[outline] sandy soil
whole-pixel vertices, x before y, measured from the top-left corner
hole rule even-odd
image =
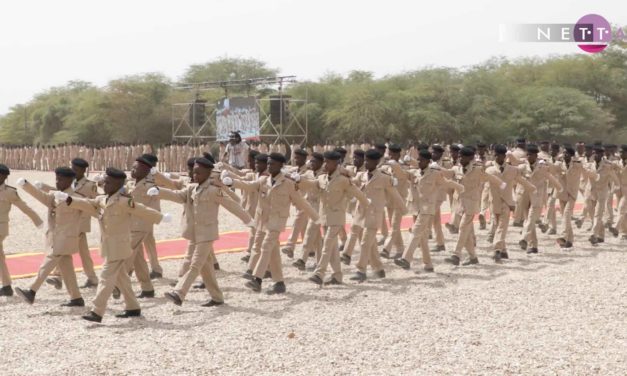
[[[240,274],[245,268],[238,254],[218,255],[223,270],[218,274],[227,305],[217,308],[200,307],[209,297],[205,291],[192,291],[182,307],[172,306],[162,296],[172,279],[162,279],[155,284],[159,298],[142,301],[143,318],[127,320],[113,318],[113,314],[123,309],[123,303],[112,301],[102,325],[86,323],[78,317],[86,310],[63,308],[58,305],[67,299],[66,293],[43,285],[33,306],[28,306],[16,297],[0,299],[0,327],[1,375],[91,374],[218,375],[222,374],[387,375],[405,374],[540,375],[627,375],[627,244],[611,237],[600,247],[587,245],[588,232],[578,232],[574,252],[557,250],[552,239],[541,234],[541,254],[529,256],[516,247],[519,229],[510,229],[510,259],[497,266],[490,260],[484,232],[478,231],[480,264],[469,267],[452,267],[443,263],[444,254],[434,255],[436,274],[417,273],[401,270],[386,260],[387,279],[356,284],[348,281],[344,286],[318,288],[306,279],[312,271],[300,272],[291,266],[291,261],[283,258],[288,293],[277,298],[248,291]],[[29,236],[37,231],[23,214],[15,212],[6,249],[21,251],[41,248],[39,237]],[[177,227],[158,227],[157,238],[178,237]],[[175,276],[179,261],[164,261],[166,276]],[[237,220],[227,216],[221,230],[238,229]],[[180,208],[166,203],[163,209],[177,215]],[[456,236],[447,235],[447,248],[452,250]],[[15,286],[27,286],[30,280],[16,280]],[[86,289],[84,298],[91,300],[95,291]],[[355,268],[351,266],[344,269],[348,278]],[[17,173],[10,176],[12,183],[21,174]],[[43,214],[42,205],[32,204]],[[91,239],[98,239],[96,230]]]

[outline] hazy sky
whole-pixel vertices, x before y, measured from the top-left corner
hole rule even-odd
[[[109,80],[129,74],[159,72],[177,80],[188,66],[224,56],[257,58],[279,68],[283,74],[295,74],[301,79],[315,79],[329,71],[344,73],[354,69],[373,71],[377,76],[430,66],[468,66],[498,55],[510,57],[572,53],[581,53],[576,46],[567,44],[546,44],[498,43],[498,24],[519,23],[573,23],[586,13],[599,13],[614,24],[627,25],[627,1],[477,0],[452,1],[344,0],[269,1],[265,0],[146,1],[142,0],[108,1],[36,1],[4,1],[0,5],[0,114],[6,113],[11,106],[31,99],[35,93],[71,80],[83,80],[104,86]]]

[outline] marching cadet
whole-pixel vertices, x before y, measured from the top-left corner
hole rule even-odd
[[[384,211],[382,217],[382,221],[380,225],[381,238],[377,241],[377,245],[382,246],[384,245],[386,241],[389,234],[388,227],[387,218],[391,217],[388,212],[387,216],[385,210]],[[382,166],[387,160],[386,152],[387,150],[387,145],[384,143],[376,143],[373,148],[380,153],[382,157],[379,162],[378,168]]]
[[[351,223],[350,233],[346,243],[340,246],[342,253],[340,259],[344,264],[349,265],[354,248],[357,243],[361,241],[363,230],[363,228],[355,224],[353,219]],[[357,173],[365,171],[364,165],[365,157],[365,152],[361,149],[355,149],[353,152],[353,162],[352,166],[348,166],[345,168],[350,178],[354,178],[357,174]],[[356,205],[356,200],[351,200],[347,207],[347,212],[353,216]]]
[[[590,165],[595,172],[599,175],[597,180],[589,179],[589,184],[585,192],[586,203],[589,208],[590,213],[594,213],[593,226],[593,233],[589,239],[590,243],[594,245],[604,242],[605,229],[603,221],[603,215],[606,208],[606,201],[609,195],[610,185],[612,183],[616,186],[620,186],[620,182],[616,173],[614,165],[604,157],[605,150],[603,146],[597,145],[594,149],[594,157],[593,161]]]
[[[484,184],[481,197],[481,207],[480,212],[478,217],[480,230],[485,230],[487,226],[486,217],[486,212],[488,209],[490,204],[489,202],[490,198],[489,193],[490,189],[489,184]],[[482,142],[478,142],[476,146],[476,159],[486,167],[489,160],[489,157],[487,153],[487,145]]]
[[[37,228],[43,228],[43,222],[33,209],[24,202],[18,195],[16,188],[6,185],[6,179],[10,174],[10,170],[6,165],[0,164],[0,276],[2,284],[0,290],[0,296],[12,296],[13,293],[11,277],[6,262],[3,247],[4,240],[9,234],[9,213],[12,206],[16,206],[25,214],[30,218]]]
[[[154,227],[150,225],[150,230],[143,241],[143,246],[146,251],[150,265],[151,270],[149,275],[150,279],[158,279],[163,277],[163,270],[159,262],[157,251],[156,240],[154,236]],[[151,167],[150,175],[146,178],[156,184],[156,180],[155,175],[157,171],[156,167],[158,162],[157,156],[147,153],[145,153],[140,156],[149,162]],[[155,209],[160,210],[158,203]],[[142,251],[142,258],[143,256],[143,249]],[[143,148],[146,149],[147,145]]]
[[[358,271],[349,279],[360,282],[367,280],[366,270],[369,264],[377,277],[382,279],[386,276],[377,250],[376,233],[382,223],[387,199],[395,210],[399,210],[401,214],[405,214],[407,210],[405,203],[393,184],[391,176],[377,169],[383,156],[379,151],[372,149],[365,153],[365,171],[357,174],[353,181],[366,195],[371,204],[367,206],[359,202],[356,207],[353,223],[364,229],[361,242],[361,251],[359,260],[356,266]]]
[[[315,254],[316,264],[320,259],[322,251],[323,241],[321,234],[321,224],[314,221],[308,221],[302,246],[302,256],[291,264],[301,271],[305,270],[307,261],[310,255]],[[317,180],[318,176],[324,173],[323,167],[324,159],[323,154],[314,152],[309,164],[310,170],[302,177],[311,180]],[[319,212],[320,208],[320,191],[313,189],[305,192],[305,196],[307,201],[315,211]],[[293,258],[293,252],[286,255],[290,258]]]
[[[526,218],[529,205],[529,197],[525,190],[517,186],[516,189],[516,207],[514,211],[512,227],[523,227],[524,219]],[[516,146],[512,152],[508,154],[508,161],[511,165],[516,166],[523,164],[527,156],[526,145],[526,138],[518,138],[516,141]]]
[[[564,189],[555,196],[559,202],[562,213],[562,221],[563,229],[562,236],[556,240],[558,244],[562,249],[569,249],[573,247],[574,236],[572,226],[572,217],[574,208],[579,192],[580,184],[583,178],[591,180],[598,180],[598,174],[589,168],[589,165],[585,164],[580,160],[575,157],[576,152],[571,146],[565,146],[562,161],[558,161],[556,165],[558,173],[558,178]]]
[[[77,174],[70,167],[59,167],[55,170],[56,180],[56,191],[52,193],[47,193],[32,185],[23,178],[18,179],[17,184],[28,193],[48,208],[48,216],[45,246],[46,250],[46,256],[35,279],[28,290],[16,288],[16,292],[25,301],[30,304],[34,303],[36,293],[48,276],[58,265],[67,290],[70,297],[70,301],[61,305],[69,307],[84,307],[84,301],[80,293],[73,264],[72,254],[79,252],[79,239],[82,208],[70,207],[71,197],[79,197],[72,188],[72,184]]]
[[[515,184],[519,184],[525,189],[535,194],[536,188],[530,182],[525,179],[519,169],[511,165],[506,163],[508,148],[503,145],[496,145],[494,148],[495,157],[493,163],[486,169],[486,173],[496,176],[506,183],[505,189],[498,188],[493,185],[489,185],[491,199],[490,202],[490,212],[493,217],[492,224],[488,237],[488,241],[492,244],[494,251],[493,259],[497,262],[509,258],[506,246],[506,239],[510,216],[515,207],[515,202],[513,198],[513,192]]]
[[[307,227],[308,218],[306,214],[300,210],[298,210],[295,216],[292,226],[292,231],[286,245],[281,251],[285,254],[293,256],[295,246],[299,237],[304,240],[306,227]],[[302,176],[309,170],[306,164],[308,155],[306,151],[302,149],[294,150],[294,161],[296,168],[294,172]]]
[[[449,194],[449,202],[451,210],[451,219],[453,220],[445,224],[445,226],[451,234],[459,234],[459,227],[461,219],[461,215],[458,214],[459,200],[459,196],[454,191]],[[452,144],[449,148],[452,166],[457,166],[460,159],[460,153],[462,146],[458,144]]]
[[[557,200],[558,193],[555,189],[551,188],[548,193],[549,194],[544,224],[541,230],[549,229],[548,235],[557,235],[557,218],[555,205]],[[551,144],[548,158],[546,160],[551,170],[551,173],[559,179],[561,173],[559,156],[560,152],[560,144]]]
[[[618,215],[619,217],[615,229],[620,232],[622,240],[627,240],[627,143],[621,146],[620,161],[616,161],[617,174],[619,178],[620,184],[617,188],[620,190],[620,200],[618,206]]]
[[[269,267],[274,284],[266,293],[271,294],[278,294],[285,293],[286,289],[283,277],[279,245],[279,235],[284,229],[289,216],[290,204],[306,212],[312,220],[318,221],[318,214],[296,189],[293,181],[285,177],[281,171],[286,161],[285,157],[278,153],[271,153],[268,159],[268,171],[269,175],[261,176],[256,181],[248,182],[233,180],[227,177],[224,182],[227,186],[231,185],[235,188],[251,192],[258,192],[259,198],[255,218],[255,226],[256,230],[255,243],[249,266],[253,264],[251,279],[245,285],[256,292],[261,291],[262,278]]]
[[[441,219],[441,207],[448,195],[451,206],[452,208],[452,197],[456,192],[454,188],[447,188],[449,189],[438,190],[436,191],[437,199],[435,206],[435,211],[433,219],[433,228],[435,235],[436,246],[430,251],[435,252],[446,251]],[[449,158],[443,158],[444,149],[441,145],[435,144],[432,146],[431,159],[437,165],[447,179],[453,178],[454,174],[452,168],[454,165]]]
[[[346,209],[349,199],[356,198],[365,209],[369,206],[369,201],[365,194],[353,185],[348,177],[341,174],[339,168],[342,157],[340,153],[335,151],[324,152],[324,173],[311,180],[303,179],[298,173],[291,176],[298,182],[298,186],[306,191],[318,191],[320,199],[319,211],[320,223],[324,228],[324,237],[321,256],[318,262],[314,274],[308,279],[317,285],[328,284],[342,284],[342,275],[338,244],[338,240],[340,228],[344,228],[346,221]],[[324,281],[326,269],[330,262],[333,273],[330,280]]]
[[[182,305],[193,282],[200,274],[211,297],[209,301],[202,305],[208,307],[222,305],[224,301],[223,295],[218,285],[212,260],[213,248],[213,242],[219,238],[218,215],[218,208],[222,206],[236,216],[249,227],[253,226],[251,218],[241,206],[224,194],[221,188],[211,185],[211,174],[214,167],[212,162],[203,157],[196,159],[193,169],[193,183],[182,190],[173,191],[163,188],[152,187],[147,191],[150,196],[158,196],[163,199],[179,203],[184,205],[186,214],[182,226],[182,236],[190,241],[190,246],[194,248],[189,268],[179,280],[173,291],[165,293],[165,297],[176,305]]]
[[[459,231],[459,237],[453,255],[444,260],[456,266],[460,264],[462,249],[465,247],[469,254],[469,259],[462,264],[465,266],[479,263],[475,250],[476,245],[475,240],[473,222],[474,216],[480,212],[481,195],[485,182],[487,182],[503,189],[507,186],[500,178],[486,173],[482,164],[475,160],[475,150],[470,147],[463,147],[460,152],[461,156],[459,165],[454,167],[456,179],[464,188],[463,192],[459,193],[459,202],[457,210],[461,217]]]
[[[523,227],[523,237],[519,242],[521,249],[526,250],[528,254],[533,254],[538,253],[537,222],[540,217],[543,208],[546,202],[547,182],[560,192],[564,189],[558,179],[552,174],[548,164],[545,160],[538,158],[539,148],[534,144],[527,144],[527,157],[526,162],[518,166],[523,174],[536,189],[535,193],[525,188],[525,193],[529,198],[529,207],[528,214]]]
[[[412,230],[412,236],[409,244],[402,257],[394,260],[394,263],[404,269],[409,269],[416,248],[420,247],[422,253],[423,269],[427,272],[433,272],[434,270],[428,245],[428,235],[437,210],[437,206],[441,204],[439,192],[445,192],[449,187],[459,192],[463,192],[465,187],[445,178],[444,174],[437,163],[431,163],[432,153],[425,149],[419,150],[418,163],[418,170],[412,170],[413,176],[412,183],[413,187],[413,205],[415,205],[417,214],[417,219],[414,223]]]
[[[97,287],[98,283],[98,279],[96,275],[87,240],[87,235],[91,230],[91,216],[86,213],[81,213],[81,220],[79,238],[79,253],[83,271],[87,279],[85,283],[81,288],[88,288]],[[74,183],[74,192],[81,197],[92,199],[98,195],[96,182],[89,180],[85,175],[86,171],[89,166],[88,162],[81,158],[76,158],[71,161],[71,168],[77,174]],[[45,282],[52,284],[59,290],[62,286],[62,279],[58,266],[49,278]]]
[[[153,229],[153,222],[138,216],[131,217],[131,247],[133,250],[132,255],[126,261],[126,267],[128,272],[134,270],[141,287],[141,291],[137,298],[155,298],[155,293],[146,261],[144,257],[143,246],[144,241]],[[160,210],[160,205],[158,197],[148,195],[148,189],[156,186],[150,176],[152,165],[151,161],[141,156],[136,158],[131,171],[131,176],[134,181],[128,181],[125,186],[125,191],[132,197],[134,202],[144,205],[158,211]]]
[[[103,188],[105,194],[92,199],[82,199],[74,197],[68,200],[70,208],[79,208],[99,219],[101,234],[101,240],[100,253],[104,260],[99,282],[92,310],[81,317],[86,320],[100,323],[106,310],[108,300],[116,287],[120,290],[125,302],[125,310],[115,316],[121,318],[136,317],[141,315],[141,310],[138,302],[133,292],[129,276],[126,267],[126,261],[133,253],[131,246],[131,238],[132,220],[136,217],[154,224],[161,222],[171,222],[171,214],[163,214],[140,203],[136,203],[132,197],[122,192],[127,175],[123,171],[113,168],[107,168]]]
[[[385,165],[389,172],[393,177],[393,182],[399,194],[404,202],[407,202],[409,191],[411,176],[405,163],[400,159],[401,155],[401,146],[393,144],[388,147],[389,155],[389,159]],[[394,247],[396,254],[393,258],[399,258],[403,255],[404,247],[401,231],[401,223],[403,216],[403,211],[395,211],[393,206],[387,205],[389,216],[391,220],[391,226],[392,230],[389,238],[384,244],[380,256],[384,258],[390,258],[390,253]]]

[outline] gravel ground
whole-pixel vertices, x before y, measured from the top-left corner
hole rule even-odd
[[[528,256],[516,247],[518,229],[510,229],[510,259],[497,266],[490,260],[484,232],[478,231],[480,264],[468,267],[453,267],[443,263],[444,254],[434,255],[436,273],[426,274],[401,270],[386,260],[388,278],[357,284],[349,282],[342,286],[319,288],[306,280],[312,271],[299,272],[283,260],[288,293],[276,298],[248,291],[240,274],[245,268],[238,253],[218,255],[222,268],[218,276],[228,304],[214,309],[198,306],[209,298],[205,291],[192,291],[182,307],[174,307],[161,297],[171,279],[156,282],[158,298],[142,302],[143,318],[127,320],[117,319],[111,315],[124,308],[120,302],[112,302],[102,325],[86,323],[78,317],[85,309],[66,309],[58,306],[67,298],[66,293],[44,285],[32,307],[15,298],[0,298],[0,340],[2,375],[88,374],[163,375],[277,374],[340,375],[446,374],[627,375],[627,285],[625,269],[627,258],[625,243],[611,237],[600,248],[586,245],[587,232],[578,233],[574,252],[559,251],[548,237],[541,235],[541,254]],[[25,216],[13,213],[12,234],[7,241],[17,249],[40,249],[41,243],[19,235],[21,227],[33,232]],[[157,229],[158,238],[177,237],[176,226]],[[166,276],[175,276],[178,260],[164,262]],[[447,235],[447,249],[452,249],[455,238]],[[26,286],[31,279],[15,281],[16,286]],[[86,300],[93,299],[94,290],[85,291]],[[223,230],[238,222],[230,218]],[[355,267],[345,267],[347,278]]]

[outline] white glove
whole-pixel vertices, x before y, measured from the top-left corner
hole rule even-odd
[[[35,187],[39,189],[42,189],[43,187],[43,183],[39,181],[35,181],[34,184]]]
[[[233,182],[232,178],[231,178],[227,176],[222,179],[222,183],[227,186],[231,186],[233,183]]]
[[[500,190],[504,190],[507,186],[507,183],[504,182],[500,184]]]
[[[390,159],[388,162],[388,164],[392,166],[392,165],[396,165],[398,162],[396,160]]]
[[[59,191],[55,191],[54,194],[55,199],[58,201],[66,201],[69,196],[67,193]]]
[[[398,179],[396,177],[392,177],[392,184],[394,187],[398,186]]]
[[[429,165],[430,168],[434,168],[435,169],[439,168],[439,165],[435,162],[431,162]]]
[[[541,164],[545,164],[547,163],[543,160],[541,159],[537,161],[539,162],[537,163]]]
[[[157,169],[156,167],[152,167],[150,171],[151,174],[153,174],[157,173]]]
[[[411,157],[409,155],[405,155],[403,159],[404,162],[409,163],[411,161]]]
[[[163,177],[165,177],[169,179],[171,178],[171,174],[167,172],[162,174],[165,176]]]
[[[229,171],[225,170],[222,170],[220,177],[222,181],[223,180],[228,177],[229,177]]]
[[[509,156],[513,154],[511,150],[509,150],[506,152],[506,156]]]
[[[16,185],[20,187],[23,187],[26,183],[26,179],[24,178],[20,178],[16,181]]]
[[[165,213],[164,215],[163,213],[162,221],[160,222],[165,223],[170,223],[172,220],[172,215],[169,213]]]
[[[250,221],[246,223],[245,226],[250,228],[254,228],[255,226],[255,225],[254,221]]]
[[[96,175],[91,179],[95,182],[98,183],[103,182],[104,178],[102,174],[98,174]]]
[[[301,179],[301,175],[296,172],[295,172],[290,175],[291,179],[292,179],[296,182],[299,182]]]
[[[369,198],[367,198],[368,205],[371,205],[372,204],[372,200]]]
[[[147,195],[150,196],[157,196],[159,193],[159,188],[155,187],[152,187],[147,190]]]

